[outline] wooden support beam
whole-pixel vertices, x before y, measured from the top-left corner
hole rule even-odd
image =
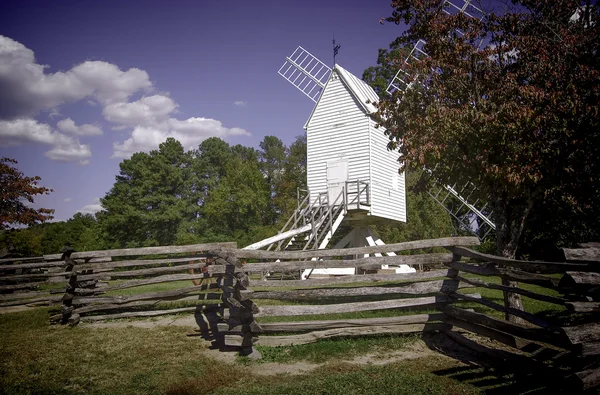
[[[364,327],[338,328],[306,333],[297,335],[281,336],[263,336],[258,339],[257,343],[258,345],[274,347],[306,344],[318,342],[318,340],[336,337],[350,337],[383,334],[420,333],[424,332],[444,330],[450,327],[446,324],[440,323],[428,323],[426,324],[388,325],[384,325]]]
[[[449,247],[458,245],[467,246],[479,245],[480,243],[477,237],[451,237],[447,238],[443,238],[408,242],[375,246],[340,249],[303,251],[295,252],[289,251],[231,250],[239,258],[266,259],[309,259],[313,258],[369,254],[393,252],[438,247]]]
[[[359,302],[324,305],[299,305],[277,306],[261,306],[259,313],[255,315],[256,317],[275,316],[292,316],[303,315],[326,314],[342,313],[375,310],[379,310],[420,306],[424,306],[448,303],[453,299],[445,295],[443,296],[435,296],[416,298],[388,300],[369,302]],[[481,296],[477,294],[471,294],[473,299]]]
[[[338,288],[324,289],[310,289],[286,291],[255,291],[253,299],[305,300],[318,299],[324,298],[341,297],[366,296],[387,295],[424,295],[445,292],[451,292],[459,288],[470,288],[474,285],[464,284],[461,287],[459,281],[449,280],[441,280],[424,282],[410,283],[405,285],[382,287]]]

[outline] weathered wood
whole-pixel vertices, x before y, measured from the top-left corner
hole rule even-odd
[[[594,322],[590,323],[576,326],[567,327],[563,327],[562,329],[571,343],[573,345],[582,343],[595,342],[600,341],[600,322]]]
[[[580,391],[584,391],[590,389],[600,386],[600,368],[596,368],[592,369],[589,369],[576,373],[572,376],[577,387],[576,389]]]
[[[557,332],[549,331],[541,328],[533,327],[529,327],[503,320],[499,320],[483,314],[474,312],[451,305],[447,305],[442,308],[443,313],[451,317],[492,328],[521,338],[535,341],[539,341],[557,346],[562,348],[569,347],[570,343],[561,331]]]
[[[474,286],[487,288],[490,289],[494,289],[523,295],[533,299],[539,300],[564,306],[567,301],[562,298],[539,294],[531,291],[526,290],[516,287],[510,287],[486,282],[480,279],[474,278],[466,278],[459,276],[456,278],[462,282],[465,282]]]
[[[569,271],[562,277],[558,286],[600,286],[600,273],[588,272],[573,272]]]
[[[526,272],[530,272],[534,273],[539,272],[548,274],[555,273],[563,273],[567,270],[578,270],[578,268],[587,267],[586,265],[572,263],[550,262],[540,262],[522,261],[498,256],[487,254],[472,250],[465,247],[457,246],[449,248],[453,253],[472,258],[505,266],[514,267]]]
[[[30,298],[41,297],[49,297],[53,294],[47,291],[34,291],[30,292],[17,292],[5,294],[0,294],[0,301],[4,301],[24,299]]]
[[[260,324],[264,333],[291,332],[301,332],[317,330],[357,327],[381,326],[415,324],[422,324],[430,322],[439,321],[443,319],[444,315],[439,312],[434,314],[423,314],[406,316],[384,317],[377,318],[355,319],[325,320],[304,321],[292,322],[264,323]]]
[[[337,297],[367,296],[384,295],[423,295],[444,292],[451,292],[459,288],[469,288],[474,286],[467,284],[460,285],[459,281],[449,280],[438,280],[436,281],[422,282],[412,283],[404,285],[381,287],[342,288],[322,289],[310,289],[286,291],[255,291],[253,298],[257,299],[303,300]]]
[[[40,285],[43,285],[47,283],[42,281],[43,282],[36,282],[24,283],[16,284],[4,285],[0,285],[0,292],[5,291],[23,290],[30,289],[35,289],[39,288]]]
[[[110,304],[95,304],[77,308],[73,312],[83,315],[84,314],[88,314],[92,312],[107,311],[120,309],[124,309],[134,307],[141,307],[152,306],[156,305],[162,301],[160,300],[144,300],[140,301],[133,301],[128,303]],[[203,300],[197,300],[195,306],[213,305],[213,303],[207,303]]]
[[[198,286],[192,286],[178,289],[166,291],[152,292],[128,296],[118,296],[110,297],[106,296],[102,297],[75,297],[72,302],[77,305],[85,305],[93,303],[123,304],[141,300],[154,300],[156,299],[161,300],[187,294],[194,292],[203,291],[212,287]],[[212,290],[217,288],[216,284],[209,284],[213,286]]]
[[[589,248],[573,249],[567,248],[563,248],[562,250],[567,261],[582,262],[600,262],[600,247],[587,247]]]
[[[600,242],[587,242],[583,243],[578,243],[578,247],[583,248],[600,248]]]
[[[493,339],[509,346],[520,350],[527,345],[531,343],[529,342],[518,338],[518,337],[490,328],[471,322],[469,322],[447,316],[444,320],[444,322],[453,326],[459,327],[471,332]]]
[[[0,307],[4,307],[21,305],[25,305],[37,303],[43,303],[52,304],[61,302],[62,298],[61,296],[53,296],[49,295],[41,297],[33,298],[28,298],[8,301],[0,303]]]
[[[215,243],[199,244],[179,246],[170,246],[150,247],[138,248],[120,249],[80,252],[75,252],[70,255],[71,259],[86,258],[106,257],[129,256],[156,255],[159,254],[171,254],[217,250],[223,248],[236,248],[237,244],[234,242],[222,242],[220,243]],[[44,260],[50,261],[62,259],[62,254],[52,254],[48,255],[44,255]]]
[[[448,303],[453,299],[445,295],[443,296],[435,296],[416,298],[389,300],[370,302],[359,302],[323,305],[299,305],[277,306],[261,306],[259,312],[255,316],[257,317],[274,316],[290,316],[303,315],[326,314],[342,313],[399,308],[433,305],[440,303]]]
[[[475,298],[469,295],[457,293],[449,294],[449,296],[459,300],[476,302],[496,310],[500,311],[516,316],[525,320],[533,324],[544,328],[550,330],[556,331],[558,328],[547,322],[529,313],[519,310],[501,305],[483,298]]]
[[[307,287],[339,284],[352,283],[370,283],[387,282],[407,280],[430,279],[447,276],[449,269],[441,269],[443,270],[419,271],[415,273],[397,274],[374,274],[358,275],[338,276],[326,278],[310,278],[306,280],[250,280],[250,286],[255,287]]]
[[[66,264],[62,261],[54,262],[50,262],[40,261],[42,262],[28,263],[20,263],[16,264],[0,265],[0,272],[9,270],[28,269],[49,269],[53,268],[62,267]],[[90,263],[93,262],[110,262],[112,258],[108,257],[104,257],[100,258],[92,258],[88,260],[90,261],[89,265],[93,265],[97,263]],[[77,265],[79,268],[79,261]]]
[[[568,310],[572,312],[583,313],[600,312],[600,302],[566,302],[565,304]]]
[[[243,272],[258,273],[266,271],[296,271],[306,269],[329,268],[362,268],[366,269],[379,268],[384,264],[393,265],[410,265],[408,266],[446,263],[451,262],[452,255],[444,253],[433,253],[435,254],[402,255],[379,257],[373,257],[344,260],[319,260],[275,262],[264,262],[247,264],[243,266]]]
[[[24,258],[4,258],[0,259],[0,264],[3,264],[9,262],[20,262],[35,261],[39,261],[43,260],[43,257],[26,257]]]
[[[582,343],[580,346],[579,352],[583,357],[595,355],[600,355],[600,342],[589,342],[587,343]]]
[[[205,267],[206,263],[195,263],[197,264],[180,265],[174,266],[145,269],[126,271],[114,271],[110,272],[110,277],[114,279],[117,278],[128,278],[144,276],[159,275],[168,273],[189,272],[190,269],[200,269]],[[97,273],[99,274],[78,275],[78,280],[81,281],[97,279],[102,279],[108,276],[106,273]]]
[[[124,283],[106,287],[91,290],[79,289],[75,290],[81,295],[99,294],[111,291],[146,285],[175,281],[201,279],[209,278],[211,277],[204,274],[172,274],[148,279],[130,280]]]
[[[67,322],[71,327],[75,326],[79,323],[81,318],[79,314],[75,313],[74,313],[68,318]]]
[[[418,333],[443,330],[449,327],[447,324],[439,323],[428,323],[426,324],[388,325],[361,327],[339,328],[288,336],[263,336],[258,339],[257,345],[276,347],[314,343],[319,340],[336,337],[350,337],[396,333]]]
[[[375,246],[340,249],[302,251],[290,251],[230,250],[239,258],[270,259],[309,259],[315,257],[327,257],[368,254],[394,252],[439,247],[449,247],[458,245],[467,246],[480,245],[479,240],[475,237],[451,237],[447,238],[443,238],[408,242]],[[229,249],[223,249],[224,251]]]
[[[552,278],[537,274],[527,273],[514,270],[479,266],[462,262],[451,262],[448,266],[455,269],[469,273],[485,276],[494,276],[513,281],[517,281],[541,286],[552,289],[557,289],[558,281]]]
[[[89,263],[77,265],[76,266],[77,271],[84,270],[112,269],[116,268],[155,265],[170,264],[175,263],[184,264],[193,261],[203,261],[206,259],[201,255],[192,256],[181,258],[146,259],[140,260],[114,261],[103,263]]]
[[[81,317],[81,321],[85,322],[88,321],[99,321],[109,319],[127,318],[138,317],[151,317],[156,316],[173,314],[185,312],[195,312],[199,310],[199,305],[194,307],[188,307],[164,310],[151,311],[135,312],[120,313],[114,314],[98,315],[88,316]],[[218,307],[218,305],[212,305],[208,306],[204,305],[202,311],[207,310],[214,309]]]

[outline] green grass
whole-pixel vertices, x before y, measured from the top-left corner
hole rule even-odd
[[[291,394],[340,393],[402,393],[418,394],[477,393],[477,388],[436,373],[441,370],[457,367],[459,363],[439,357],[432,357],[380,366],[365,367],[331,362],[311,373],[283,379],[279,376],[260,376],[253,373],[246,362],[225,363],[207,356],[206,343],[196,336],[189,337],[190,329],[177,327],[163,327],[152,329],[134,328],[48,327],[48,312],[43,308],[25,312],[2,314],[0,322],[0,394],[219,394],[240,393],[244,394],[287,393]],[[317,362],[340,360],[368,352],[401,349],[411,344],[416,337],[385,336],[376,338],[341,339],[322,342],[304,347],[264,350],[266,362],[289,363],[305,359]]]

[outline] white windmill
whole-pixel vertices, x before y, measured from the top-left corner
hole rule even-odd
[[[380,223],[406,222],[406,201],[403,174],[398,173],[398,153],[387,150],[387,137],[372,116],[377,110],[378,96],[370,86],[337,64],[331,69],[303,48],[299,46],[285,61],[278,73],[316,103],[304,127],[307,134],[307,180],[308,192],[305,198],[299,202],[297,210],[278,235],[246,247],[248,249],[268,248],[283,249],[293,246],[303,249],[324,249],[342,223],[352,227],[351,232],[341,239],[333,248],[371,246],[384,244],[369,226]],[[354,274],[354,269],[335,269],[331,268],[304,273],[304,278],[313,273],[334,275]],[[393,268],[396,273],[408,273],[416,270],[406,265]],[[334,59],[338,49],[334,42]],[[382,268],[392,270],[386,266]]]
[[[487,203],[482,204],[480,199],[473,200],[471,196],[476,195],[476,187],[471,181],[463,185],[449,185],[438,182],[435,177],[435,171],[429,171],[432,177],[433,184],[428,193],[432,198],[446,209],[464,229],[473,233],[483,240],[495,227],[495,223],[491,220],[492,212],[487,210]],[[419,39],[403,62],[403,66],[398,71],[387,87],[387,93],[391,94],[399,92],[399,98],[406,90],[411,88],[413,78],[404,70],[405,66],[419,61],[428,55],[423,49],[426,43],[423,39]],[[472,4],[472,0],[444,0],[441,8],[443,12],[449,15],[455,15],[462,14],[474,19],[483,20],[484,12],[479,8]]]

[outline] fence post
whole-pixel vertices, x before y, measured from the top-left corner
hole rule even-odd
[[[224,306],[227,310],[223,314],[226,323],[218,325],[220,334],[223,333],[223,345],[230,347],[238,347],[242,356],[246,356],[252,359],[259,359],[262,357],[259,351],[253,345],[258,339],[258,333],[262,332],[260,325],[255,321],[254,316],[259,310],[258,306],[251,300],[253,292],[249,287],[249,278],[247,274],[242,271],[243,262],[237,259],[233,253],[229,253],[217,252],[216,264],[224,264],[226,267],[225,273],[221,278],[219,285],[222,291],[222,299]]]

